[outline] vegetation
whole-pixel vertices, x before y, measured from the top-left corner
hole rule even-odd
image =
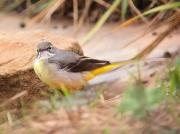
[[[110,99],[105,99],[105,92],[107,87],[102,85],[96,89],[78,91],[72,95],[64,86],[63,93],[58,90],[42,91],[42,98],[26,104],[23,97],[28,93],[23,91],[22,91],[6,101],[0,104],[0,133],[12,133],[10,132],[24,133],[41,132],[41,128],[46,129],[44,126],[48,125],[55,129],[60,129],[68,128],[73,134],[75,127],[78,133],[87,133],[91,132],[108,134],[115,133],[128,133],[132,130],[135,134],[142,133],[147,133],[178,134],[180,131],[179,107],[180,97],[180,59],[178,59],[179,54],[175,58],[170,56],[172,61],[168,61],[168,65],[163,76],[159,78],[154,78],[155,84],[151,85],[146,85],[141,78],[141,71],[138,72],[138,77],[132,77],[132,79],[127,82],[121,93]],[[179,12],[180,2],[176,0],[94,0],[0,0],[0,11],[7,13],[17,13],[23,16],[25,22],[45,22],[47,23],[62,18],[70,20],[74,25],[77,30],[85,23],[90,23],[94,25],[90,31],[82,38],[81,43],[86,44],[106,22],[116,24],[115,30],[126,27],[134,23],[138,20],[151,26],[157,27],[161,24],[165,24],[169,26],[167,30],[161,34],[153,41],[149,43],[148,47],[143,50],[127,62],[122,62],[122,66],[143,59],[158,46],[161,41],[179,25],[180,21]],[[93,121],[95,128],[91,128]],[[51,123],[47,122],[52,119]],[[102,70],[94,70],[98,72]],[[64,122],[65,126],[61,126]],[[51,126],[57,126],[57,128]]]
[[[53,18],[57,18],[61,17],[65,18],[69,18],[73,20],[76,27],[79,28],[82,26],[85,21],[96,22],[93,29],[89,31],[86,36],[82,39],[81,43],[83,44],[87,42],[107,20],[118,21],[120,20],[123,21],[131,16],[135,16],[134,18],[120,25],[123,26],[128,25],[133,22],[139,18],[143,21],[147,23],[149,18],[155,18],[160,15],[164,11],[163,13],[165,17],[171,16],[172,13],[179,11],[178,7],[180,7],[180,2],[177,0],[162,0],[158,1],[144,0],[105,0],[107,1],[101,0],[65,0],[28,0],[2,0],[0,6],[3,11],[10,11],[14,10],[21,13],[26,17],[30,17],[32,22],[37,22],[42,21],[49,22]],[[144,16],[150,15],[148,18]]]
[[[106,119],[106,118],[111,122],[109,119],[111,116],[111,112],[115,114],[113,119],[119,129],[118,128],[118,132],[123,132],[127,133],[133,129],[135,134],[140,132],[151,133],[170,133],[174,134],[179,132],[178,128],[180,121],[178,117],[179,113],[179,101],[180,67],[180,60],[176,58],[166,70],[164,77],[156,80],[156,85],[148,87],[143,83],[141,78],[133,78],[131,84],[127,84],[120,98],[115,99],[117,105],[109,105],[108,102],[102,102],[102,98],[103,90],[99,93],[100,90],[79,91],[74,94],[68,94],[67,93],[65,97],[59,90],[53,90],[46,92],[42,92],[43,96],[46,96],[46,99],[36,101],[28,107],[23,101],[21,97],[19,100],[21,106],[17,109],[8,109],[4,107],[1,111],[1,124],[7,124],[5,126],[1,125],[1,130],[6,132],[8,124],[8,131],[16,129],[19,133],[19,129],[24,127],[28,127],[26,123],[30,123],[32,119],[41,118],[42,113],[48,118],[58,111],[65,110],[63,114],[68,114],[69,117],[64,120],[58,120],[59,123],[68,120],[72,121],[75,117],[81,113],[77,112],[84,107],[87,114],[90,111],[102,110],[101,112],[106,109],[98,106],[104,106],[108,105],[110,112],[108,114],[109,118],[105,115],[101,116]],[[129,124],[133,121],[141,126],[140,123],[143,123],[143,126],[139,128],[134,127]],[[114,126],[108,126],[103,132],[113,133],[110,128]],[[170,121],[164,122],[163,117],[168,117]],[[32,127],[32,129],[40,131],[38,127]],[[92,118],[98,118],[93,115],[88,115]],[[79,132],[84,132],[80,128]],[[122,127],[121,125],[128,127],[126,128]],[[91,131],[90,127],[86,129]],[[56,118],[57,114],[52,118]],[[159,119],[157,123],[156,118]],[[28,128],[25,132],[29,131]],[[104,122],[108,124],[110,122]],[[111,101],[114,102],[114,100]]]

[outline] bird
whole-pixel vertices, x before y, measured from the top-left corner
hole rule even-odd
[[[101,74],[103,71],[99,70],[97,69],[105,67],[104,68],[104,72],[105,71],[111,70],[115,66],[111,67],[111,62],[104,60],[100,60],[91,58],[75,52],[76,51],[70,51],[57,48],[50,42],[48,41],[41,41],[37,46],[37,52],[33,67],[36,74],[43,83],[44,83],[52,89],[56,89],[63,90],[64,88],[70,90],[68,91],[72,92],[83,89],[86,85],[88,81],[89,80],[95,77],[94,73],[95,74]]]

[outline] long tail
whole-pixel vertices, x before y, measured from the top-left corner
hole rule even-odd
[[[112,70],[120,68],[128,64],[133,64],[137,62],[138,61],[140,60],[136,59],[132,58],[134,59],[131,59],[123,61],[115,62],[104,66],[93,70],[89,72],[87,76],[86,75],[86,80],[90,80],[97,76],[98,75],[106,73],[112,71]],[[145,61],[152,60],[152,61],[156,60],[154,61],[159,60],[167,60],[167,58],[161,57],[155,57],[157,58],[146,59]]]
[[[86,75],[86,80],[90,80],[97,76],[98,75],[103,74],[107,72],[111,71],[117,68],[119,68],[130,63],[135,62],[135,60],[128,60],[124,61],[116,62],[103,66],[104,67],[100,67],[89,72],[87,76]]]

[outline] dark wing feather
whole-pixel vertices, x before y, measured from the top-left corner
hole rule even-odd
[[[93,70],[100,67],[110,64],[110,62],[108,61],[93,59],[86,57],[82,57],[76,62],[70,63],[65,66],[64,68],[71,72],[77,72],[88,71]]]

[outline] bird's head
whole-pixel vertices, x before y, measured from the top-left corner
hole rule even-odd
[[[50,43],[52,42],[44,41],[42,42],[40,42],[37,46],[37,58],[46,59],[51,57],[55,55],[55,50],[56,48]]]

